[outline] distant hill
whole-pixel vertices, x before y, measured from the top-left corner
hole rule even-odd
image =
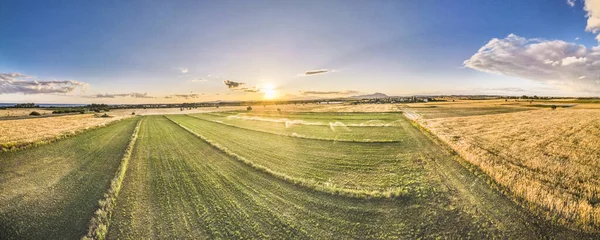
[[[381,98],[388,98],[389,96],[385,94],[377,92],[373,94],[361,95],[348,97],[348,98],[355,99],[364,99]]]

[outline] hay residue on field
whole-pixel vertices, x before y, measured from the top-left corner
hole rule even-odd
[[[21,145],[50,139],[65,134],[72,134],[78,131],[102,125],[124,118],[124,116],[108,118],[96,117],[90,114],[82,114],[80,115],[73,115],[35,119],[5,120],[0,122],[0,145],[3,145],[7,147]]]
[[[509,191],[512,196],[525,201],[528,207],[544,213],[547,217],[569,225],[587,229],[600,229],[600,223],[600,139],[600,111],[589,109],[542,109],[532,111],[478,116],[445,118],[421,120],[423,124],[443,141],[447,143],[465,159],[478,167]]]

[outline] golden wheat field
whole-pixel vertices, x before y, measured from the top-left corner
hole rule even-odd
[[[600,227],[600,147],[600,111],[592,109],[577,109],[569,108],[553,110],[544,108],[535,110],[490,115],[425,119],[417,120],[462,156],[465,160],[478,167],[508,191],[514,197],[529,208],[541,213],[547,217],[569,225],[591,230]]]
[[[64,134],[71,134],[81,130],[103,125],[123,118],[126,116],[120,116],[108,118],[95,117],[93,114],[79,114],[77,115],[59,116],[40,119],[30,119],[4,120],[0,121],[0,144],[9,147],[45,140]]]
[[[18,109],[0,109],[0,118],[5,117],[16,117],[25,116],[29,115],[32,111],[36,111],[43,115],[47,115],[52,113],[52,111],[51,110],[47,110],[35,108],[28,108],[22,109],[16,108]]]

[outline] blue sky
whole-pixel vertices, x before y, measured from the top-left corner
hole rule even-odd
[[[598,44],[595,33],[586,32],[587,19],[583,1],[577,1],[572,7],[564,0],[500,1],[252,1],[72,1],[61,1],[51,4],[44,1],[1,1],[0,6],[0,73],[13,74],[13,81],[56,81],[47,88],[63,87],[67,80],[67,90],[37,92],[29,87],[0,86],[0,102],[168,102],[245,99],[261,99],[266,97],[292,98],[310,96],[332,96],[364,93],[381,92],[391,95],[430,94],[502,94],[579,95],[578,88],[567,88],[551,76],[549,81],[512,69],[496,69],[499,62],[489,61],[476,66],[462,64],[493,38],[504,39],[510,34],[526,39],[559,40],[584,47],[588,51]],[[224,80],[245,83],[236,89],[223,84]],[[324,68],[328,73],[309,75],[303,73]],[[497,60],[497,57],[486,55],[477,58]],[[526,45],[513,51],[525,51]],[[579,75],[580,69],[569,69]],[[510,57],[509,62],[520,62]]]

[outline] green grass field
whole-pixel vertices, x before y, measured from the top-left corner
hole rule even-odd
[[[103,195],[119,165],[121,157],[138,119],[134,118],[124,120],[106,127],[83,133],[71,138],[60,140],[54,143],[16,152],[0,153],[0,239],[77,239],[85,235],[89,221],[98,206],[98,201]]]
[[[395,200],[358,199],[336,196],[298,186],[256,170],[234,159],[163,117],[148,117],[143,123],[122,194],[117,205],[116,214],[108,237],[112,239],[187,238],[284,238],[306,239],[341,238],[411,238],[471,234],[481,237],[494,233],[494,229],[484,219],[454,208],[449,197],[450,192],[440,192],[423,196],[409,196]],[[424,184],[437,185],[433,180],[420,178]]]
[[[401,194],[419,192],[428,186],[421,184],[425,173],[422,166],[426,158],[439,157],[440,152],[430,151],[431,144],[427,146],[420,146],[417,138],[426,138],[417,129],[411,126],[407,121],[401,120],[409,125],[402,128],[393,128],[403,136],[400,142],[384,143],[359,143],[328,141],[296,138],[268,133],[248,130],[182,115],[175,115],[168,117],[177,122],[247,160],[254,165],[268,169],[285,178],[295,179],[304,183],[320,188],[347,190],[368,193],[394,193]]]
[[[459,158],[396,113],[345,114],[331,113],[290,113],[284,118],[304,121],[341,122],[348,125],[372,120],[395,124],[388,126],[348,126],[347,141],[335,140],[336,131],[322,129],[322,125],[301,125],[304,134],[314,134],[315,138],[300,138],[284,134],[279,122],[234,119],[226,124],[212,120],[241,115],[237,112],[216,114],[151,116],[130,119],[49,144],[0,155],[0,239],[79,239],[85,235],[95,211],[102,208],[98,202],[112,188],[110,182],[116,176],[124,176],[121,187],[114,195],[116,206],[105,211],[109,239],[238,239],[243,238],[292,239],[409,238],[510,238],[533,239],[546,237],[569,238],[594,238],[553,225],[533,217],[487,184],[487,178],[474,175],[461,164]],[[354,129],[371,129],[373,136],[393,136],[395,141],[365,142],[350,140],[363,138],[364,133]],[[257,113],[252,116],[277,119],[277,112]],[[133,134],[139,121],[138,131]]]
[[[359,123],[349,123],[357,121],[357,117],[364,117],[356,114],[347,116],[341,115],[337,115],[336,119],[332,119],[314,118],[314,113],[311,119],[304,119],[284,117],[270,117],[270,114],[261,115],[255,114],[251,115],[243,114],[197,114],[191,115],[197,118],[231,126],[236,126],[242,128],[288,136],[311,139],[329,140],[355,142],[399,142],[405,137],[401,128],[411,124],[402,120],[402,115],[398,113],[388,114],[374,115],[374,120],[361,119]],[[367,116],[372,114],[362,114]]]

